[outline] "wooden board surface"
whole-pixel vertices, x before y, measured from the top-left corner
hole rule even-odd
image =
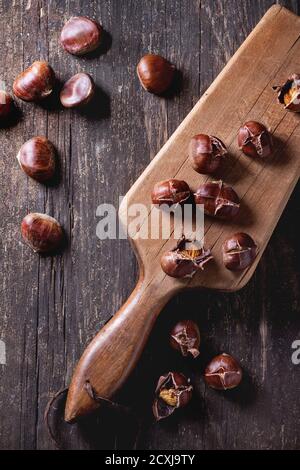
[[[0,131],[2,148],[0,165],[1,183],[1,293],[0,338],[6,345],[6,365],[0,365],[0,449],[44,449],[53,447],[43,423],[43,415],[48,398],[70,380],[74,367],[85,347],[97,331],[122,304],[135,285],[137,268],[134,254],[127,241],[101,242],[96,237],[96,207],[103,201],[117,203],[120,194],[125,194],[187,114],[270,6],[274,0],[252,0],[200,1],[196,0],[146,1],[113,0],[84,2],[74,1],[50,1],[12,2],[1,0],[0,5],[0,24],[1,76],[10,91],[13,77],[36,58],[48,58],[62,80],[82,69],[90,72],[103,91],[101,108],[97,118],[64,111],[22,104],[23,120],[13,128]],[[298,185],[252,279],[245,288],[234,294],[194,291],[180,294],[167,305],[159,318],[138,368],[119,398],[144,417],[139,429],[123,417],[107,411],[100,420],[83,427],[80,436],[75,435],[74,428],[68,427],[70,445],[76,448],[129,449],[193,449],[260,448],[296,449],[300,447],[299,414],[300,365],[294,365],[291,360],[293,340],[300,339],[299,250],[299,189]],[[69,16],[80,13],[100,18],[112,39],[107,52],[93,60],[77,59],[65,55],[57,45],[59,30]],[[70,243],[63,256],[53,259],[35,257],[22,243],[18,224],[28,210],[48,211],[64,224]],[[62,169],[60,185],[47,189],[26,178],[19,170],[15,156],[21,144],[35,133],[48,135],[57,146]],[[179,369],[191,377],[196,385],[195,399],[186,411],[159,425],[152,421],[150,405],[157,377],[167,369]],[[135,66],[141,55],[149,50],[163,54],[179,66],[184,78],[180,91],[173,99],[162,100],[141,91],[135,76]],[[212,355],[224,350],[233,354],[241,361],[246,374],[245,386],[228,397],[207,389],[201,379],[201,371]],[[167,343],[168,332],[173,323],[186,315],[198,321],[202,334],[201,357],[195,363],[186,363],[170,350]],[[279,2],[299,14],[299,1],[286,0]],[[145,393],[138,393],[142,382]]]
[[[281,6],[273,5],[206,92],[127,194],[120,209],[121,219],[125,225],[132,220],[127,214],[127,208],[134,204],[142,204],[148,206],[148,216],[141,225],[140,233],[144,224],[151,224],[151,213],[157,209],[151,207],[151,192],[156,182],[166,179],[175,178],[186,181],[194,193],[203,182],[217,179],[198,174],[192,169],[187,157],[187,151],[190,139],[196,134],[203,133],[219,137],[227,147],[229,156],[218,173],[219,179],[234,187],[241,200],[240,212],[233,222],[218,221],[209,217],[205,217],[205,227],[204,246],[213,250],[214,262],[207,264],[204,273],[200,272],[190,280],[172,280],[172,284],[179,286],[215,288],[230,291],[236,290],[244,286],[250,279],[290,195],[300,175],[300,161],[299,156],[300,136],[299,115],[290,112],[279,106],[272,86],[286,82],[287,77],[298,71],[299,63],[298,58],[300,50],[300,18]],[[222,261],[222,244],[228,237],[239,231],[244,231],[252,235],[259,248],[259,253],[255,262],[248,270],[233,274],[225,268]],[[274,149],[274,157],[265,160],[248,158],[238,149],[237,136],[239,128],[249,120],[261,122],[273,133]],[[138,233],[133,242],[145,272],[145,277],[158,277],[160,288],[164,293],[164,284],[168,284],[167,290],[171,288],[170,281],[161,270],[159,261],[163,252],[176,246],[173,239],[168,240],[138,237]],[[168,216],[162,212],[162,221]]]

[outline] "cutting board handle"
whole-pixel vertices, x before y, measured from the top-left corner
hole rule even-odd
[[[90,397],[86,390],[86,383],[89,382],[97,396],[109,398],[120,388],[138,361],[156,318],[163,307],[174,293],[171,283],[151,280],[142,279],[138,284],[127,301],[121,308],[100,331],[91,342],[83,354],[75,370],[69,389],[65,411],[65,420],[69,422],[73,421],[78,417],[90,413],[100,405]]]

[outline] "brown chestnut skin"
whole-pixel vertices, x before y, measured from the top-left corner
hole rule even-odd
[[[62,245],[64,237],[62,227],[54,218],[42,213],[29,213],[23,220],[21,224],[21,232],[24,240],[35,252],[47,254],[55,253]]]
[[[185,246],[187,241],[183,237],[177,244],[177,246],[172,250],[164,253],[161,258],[161,268],[168,276],[176,278],[191,278],[200,270],[204,270],[204,267],[207,262],[213,259],[213,257],[210,250],[203,247],[195,249],[186,249]]]
[[[238,196],[232,187],[226,185],[221,181],[211,181],[200,186],[194,195],[196,205],[201,203],[204,207],[204,214],[226,220],[227,219],[229,220],[233,218],[238,214],[240,206],[240,201]]]
[[[86,104],[91,100],[94,95],[95,91],[95,85],[93,80],[89,74],[85,73],[78,73],[70,78],[64,85],[61,91],[60,96],[60,100],[63,106],[67,108],[72,108],[82,106]]]
[[[0,121],[4,121],[2,120],[7,117],[11,112],[13,108],[14,104],[13,100],[10,94],[9,94],[4,90],[0,90]]]
[[[198,357],[199,353],[200,339],[200,333],[199,329],[197,325],[194,321],[190,320],[183,320],[175,324],[170,333],[170,344],[172,348],[180,352],[184,357],[191,356],[194,358]]]
[[[166,204],[170,206],[174,204],[182,204],[186,202],[190,198],[191,194],[190,188],[186,182],[181,180],[173,179],[169,179],[156,183],[153,189],[151,196],[153,204],[158,205]]]
[[[170,86],[173,80],[175,71],[175,66],[161,56],[152,54],[148,54],[143,56],[137,66],[137,74],[141,84],[143,88],[147,91],[151,93],[160,95],[166,91]]]
[[[24,101],[39,101],[45,99],[52,93],[55,83],[55,75],[53,70],[47,62],[43,61],[35,61],[32,65],[22,72],[15,80],[13,86],[13,93],[19,98]]]
[[[284,108],[294,112],[300,112],[300,75],[295,73],[289,77],[283,85],[274,87],[272,88],[278,91],[278,99],[279,103],[284,105]]]
[[[189,159],[191,163],[193,169],[199,173],[204,174],[212,174],[216,172],[221,167],[222,161],[227,155],[227,151],[226,147],[222,141],[215,136],[211,136],[204,134],[198,134],[193,137],[190,142],[189,147]]]
[[[236,271],[243,270],[250,266],[253,262],[256,257],[257,253],[257,246],[252,238],[248,234],[240,232],[241,233],[236,233],[226,240],[225,241],[222,246],[223,261],[226,268],[230,270]]]
[[[255,158],[258,157],[262,158],[269,157],[273,152],[273,148],[272,139],[271,135],[263,124],[255,121],[248,121],[239,129],[238,136],[238,143],[239,147],[243,152],[247,156]]]
[[[61,32],[60,41],[62,46],[68,53],[79,56],[93,51],[98,48],[101,43],[103,31],[102,26],[96,21],[82,16],[77,17],[71,17],[64,26]]]
[[[47,182],[52,179],[55,173],[55,149],[52,143],[45,137],[41,136],[37,136],[24,143],[20,149],[17,156],[18,162],[25,173],[32,178],[42,183]]]
[[[193,388],[190,384],[189,380],[182,374],[177,372],[168,372],[159,378],[155,393],[156,396],[152,407],[154,416],[157,421],[168,417],[178,408],[186,406],[191,401]]]
[[[204,375],[205,382],[211,387],[218,390],[225,390],[232,389],[238,386],[242,379],[242,371],[241,367],[237,361],[231,356],[225,353],[223,353],[213,358],[206,368]]]

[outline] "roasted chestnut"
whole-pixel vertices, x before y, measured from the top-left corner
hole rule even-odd
[[[246,155],[250,157],[259,157],[263,158],[267,157],[271,155],[273,151],[272,139],[271,135],[265,127],[265,126],[258,122],[254,121],[248,121],[239,129],[238,136],[238,143],[239,147],[243,152]]]
[[[13,100],[10,94],[3,90],[0,90],[0,119],[1,121],[5,118],[11,113],[13,106]]]
[[[32,65],[22,72],[15,80],[13,86],[13,93],[19,98],[25,101],[39,101],[47,97],[52,93],[55,83],[55,75],[53,70],[47,62],[43,61],[35,61]]]
[[[167,90],[170,86],[174,78],[175,66],[161,56],[152,54],[148,54],[143,56],[137,66],[137,74],[141,84],[145,90],[151,93],[157,94],[161,94]]]
[[[235,191],[231,187],[226,185],[221,181],[212,181],[204,184],[199,187],[194,196],[196,204],[202,204],[204,207],[204,213],[208,215],[217,217],[223,219],[230,219],[236,216],[239,211],[240,205],[240,201]]]
[[[279,103],[283,104],[286,109],[296,112],[300,112],[300,74],[292,74],[283,85],[272,87],[278,91],[278,99]]]
[[[64,49],[71,54],[76,55],[83,55],[98,48],[102,40],[103,28],[99,23],[86,17],[81,16],[79,17],[73,17],[68,20],[61,31],[60,41]]]
[[[168,417],[178,408],[186,406],[192,398],[192,392],[193,388],[190,384],[188,379],[182,374],[177,372],[169,372],[159,378],[155,393],[156,397],[153,404],[153,412],[154,416],[157,421]]]
[[[194,170],[202,174],[211,174],[216,172],[219,168],[221,164],[223,159],[227,156],[227,151],[226,147],[222,141],[215,136],[211,136],[204,134],[198,134],[193,137],[190,142],[189,147],[189,159]]]
[[[186,247],[187,240],[183,237],[178,243],[174,250],[168,251],[163,254],[161,258],[161,266],[163,271],[168,275],[175,278],[192,278],[197,271],[204,270],[204,265],[213,258],[210,250],[203,247],[195,247],[195,249],[187,248]]]
[[[185,181],[174,179],[170,179],[156,183],[153,189],[151,196],[153,204],[159,205],[166,204],[170,206],[174,204],[182,204],[189,199],[191,194],[190,189],[188,185]]]
[[[49,181],[54,176],[55,170],[55,150],[53,145],[46,137],[38,136],[29,140],[22,145],[17,156],[18,161],[21,167],[27,175],[36,180],[43,183]]]
[[[208,365],[205,370],[204,378],[206,383],[211,387],[218,390],[223,390],[232,389],[238,386],[242,379],[242,370],[240,366],[236,360],[231,356],[225,353],[215,356]]]
[[[70,78],[64,85],[61,91],[60,96],[60,100],[63,106],[67,108],[71,108],[81,106],[86,104],[90,101],[94,94],[95,90],[95,85],[93,80],[89,74],[83,73],[78,73]]]
[[[236,233],[226,240],[225,241],[222,246],[223,260],[225,267],[230,270],[242,270],[246,268],[251,265],[255,258],[257,254],[257,246],[253,240],[248,234],[244,233]]]
[[[177,323],[172,329],[170,335],[170,344],[173,349],[180,351],[183,356],[186,357],[190,355],[195,358],[199,355],[200,337],[200,333],[199,329],[197,325],[194,321],[190,320],[182,320]]]
[[[23,220],[21,224],[21,232],[24,240],[35,252],[44,253],[53,253],[61,247],[64,237],[61,225],[52,217],[45,214],[37,213],[29,213]]]

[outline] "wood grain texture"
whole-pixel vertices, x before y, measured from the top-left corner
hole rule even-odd
[[[14,128],[1,130],[2,154],[0,161],[1,187],[1,258],[2,262],[0,336],[7,346],[7,366],[0,365],[0,448],[53,448],[43,423],[43,413],[50,395],[69,381],[74,367],[83,350],[95,333],[122,304],[133,288],[137,272],[136,262],[128,242],[100,242],[96,237],[96,207],[103,201],[117,204],[119,195],[126,192],[179,124],[273,2],[268,0],[254,1],[210,1],[180,0],[148,2],[121,0],[81,2],[77,1],[11,1],[0,0],[0,19],[1,76],[10,91],[13,77],[36,58],[48,58],[63,80],[83,68],[93,76],[102,91],[100,112],[94,116],[22,104],[23,120]],[[291,343],[300,336],[299,307],[299,228],[293,223],[299,216],[299,186],[289,203],[252,280],[245,289],[235,294],[189,292],[179,295],[167,305],[159,318],[137,369],[118,399],[130,405],[144,417],[139,431],[124,418],[106,411],[98,420],[97,439],[88,439],[84,427],[78,437],[69,429],[70,439],[74,448],[132,449],[275,448],[299,448],[299,370],[291,361]],[[80,13],[99,18],[113,39],[108,52],[92,60],[72,58],[61,51],[57,41],[60,28],[69,16]],[[22,244],[19,233],[19,223],[28,210],[48,211],[62,222],[68,234],[70,244],[62,256],[54,259],[36,257]],[[38,133],[45,133],[57,146],[61,164],[61,181],[57,187],[45,189],[26,178],[16,165],[15,156],[22,142]],[[196,398],[186,411],[159,425],[152,423],[150,405],[157,376],[172,368],[184,371],[196,384]],[[141,55],[148,51],[164,54],[182,70],[184,79],[181,92],[170,100],[162,100],[142,92],[135,76],[135,65]],[[244,388],[228,397],[206,389],[201,378],[201,371],[212,355],[224,350],[239,358],[248,375]],[[167,337],[172,323],[184,315],[197,320],[202,333],[201,358],[194,363],[186,363],[168,348]],[[299,1],[280,2],[299,14]]]

